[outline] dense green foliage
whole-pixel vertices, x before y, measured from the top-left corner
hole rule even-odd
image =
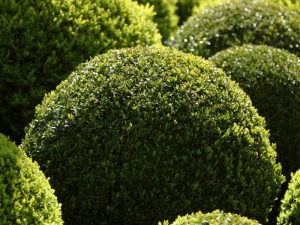
[[[241,0],[233,0],[218,4],[200,11],[198,14],[192,17],[183,25],[178,29],[174,37],[170,39],[168,44],[185,52],[190,52],[196,55],[207,57],[211,56],[220,51],[232,46],[245,44],[249,43],[254,44],[263,44],[286,49],[293,53],[300,55],[300,13],[294,11],[289,8],[275,2],[260,0],[247,1]]]
[[[257,221],[248,219],[248,218],[237,215],[238,214],[225,213],[219,210],[216,210],[210,213],[203,213],[199,211],[199,212],[184,216],[178,216],[178,218],[172,223],[170,225],[223,225],[260,225]],[[157,225],[169,225],[168,221],[164,221],[162,224],[161,222]]]
[[[156,25],[152,21],[153,11],[128,0],[42,0],[30,0],[16,1],[10,0],[0,2],[0,103],[1,107],[0,112],[0,131],[11,136],[15,141],[19,141],[23,134],[23,129],[33,116],[34,108],[41,100],[45,92],[52,90],[62,80],[81,62],[98,53],[102,53],[110,49],[140,45],[146,45],[160,42],[160,37]]]
[[[192,15],[197,13],[197,12],[201,10],[205,10],[205,8],[210,7],[223,2],[229,2],[232,0],[198,0],[199,3],[193,8]],[[281,3],[289,7],[293,10],[295,10],[300,9],[299,7],[300,5],[300,1],[298,0],[266,0],[270,2]],[[243,0],[246,1],[250,2],[253,0]]]
[[[259,114],[266,118],[267,126],[270,130],[271,135],[270,139],[277,144],[278,159],[282,164],[284,173],[288,176],[291,172],[295,172],[300,166],[300,111],[300,59],[296,56],[284,50],[272,48],[274,47],[246,45],[241,47],[235,47],[222,51],[211,58],[211,61],[218,67],[222,68],[231,78],[239,83],[242,88],[250,97],[254,105],[258,110]]]
[[[29,154],[42,165],[46,174],[51,177],[51,182],[57,191],[58,198],[63,204],[63,215],[66,224],[150,224],[167,218],[171,219],[191,211],[221,209],[239,213],[264,221],[275,199],[283,180],[280,165],[275,163],[276,154],[268,139],[269,133],[264,129],[265,121],[252,106],[250,99],[240,88],[211,63],[198,57],[162,47],[137,48],[114,51],[96,57],[89,62],[83,64],[53,91],[46,96],[42,104],[36,108],[35,118],[27,129],[23,145]]]
[[[293,173],[292,178],[290,182],[289,181],[288,189],[285,194],[283,201],[282,199],[282,204],[280,210],[280,214],[278,218],[277,224],[280,225],[293,225],[300,224],[300,170],[298,170],[294,175]]]
[[[142,4],[146,4],[148,3],[153,6],[156,13],[154,17],[154,22],[158,23],[158,28],[164,39],[165,40],[167,40],[170,36],[173,31],[177,28],[178,21],[179,19],[176,13],[177,6],[176,5],[178,1],[179,0],[137,0],[138,2]]]
[[[49,183],[43,173],[39,170],[39,166],[26,156],[24,152],[13,143],[8,140],[4,135],[0,134],[0,224],[5,225],[15,225],[19,224],[24,225],[58,225],[63,224],[61,217],[61,206],[57,201],[57,199],[54,194],[54,190],[50,187]]]

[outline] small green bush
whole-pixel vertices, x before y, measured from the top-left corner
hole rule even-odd
[[[220,70],[215,68],[212,63],[195,56],[162,47],[137,48],[113,51],[97,57],[78,67],[76,71],[54,91],[47,95],[42,104],[36,108],[35,118],[27,129],[23,145],[29,154],[42,165],[45,172],[50,177],[59,199],[63,204],[64,221],[69,224],[152,224],[166,217],[173,218],[188,211],[222,209],[240,213],[264,221],[275,199],[283,180],[280,165],[276,164],[274,146],[269,143],[269,133],[264,129],[265,123],[253,107],[248,96]]]
[[[39,170],[39,166],[26,156],[24,152],[6,138],[4,135],[0,134],[0,224],[5,225],[14,225],[18,224],[25,225],[59,225],[63,224],[61,217],[61,206],[57,201],[57,199],[54,194],[54,190],[50,187],[49,183],[43,173]]]
[[[300,166],[300,111],[300,59],[296,56],[284,50],[276,49],[272,47],[262,46],[245,45],[240,47],[233,47],[218,53],[210,59],[216,66],[223,69],[227,75],[231,76],[231,78],[239,83],[242,88],[250,97],[254,105],[258,110],[259,114],[266,118],[267,126],[270,130],[271,135],[270,139],[277,144],[278,159],[282,163],[284,174],[289,176],[290,172],[295,172]]]
[[[280,213],[278,218],[277,221],[277,225],[295,225],[300,224],[300,170],[299,170],[294,174],[292,174],[292,178],[288,185],[288,190],[287,190],[283,199],[281,203]]]
[[[261,0],[246,1],[242,0],[226,1],[200,11],[198,14],[192,17],[183,25],[179,28],[174,36],[169,40],[168,44],[183,51],[206,57],[211,56],[220,51],[232,46],[246,44],[264,44],[288,50],[293,53],[300,55],[300,13],[292,10],[284,5],[273,2]]]
[[[110,49],[141,45],[160,43],[160,36],[156,27],[152,20],[153,11],[130,0],[59,0],[30,0],[14,1],[1,1],[0,14],[0,103],[1,107],[0,112],[0,132],[7,134],[18,143],[24,134],[24,128],[30,121],[34,113],[34,108],[41,100],[44,94],[57,86],[76,66],[95,54],[103,53]]]
[[[178,218],[172,223],[170,225],[222,225],[227,225],[225,224],[232,225],[260,225],[257,221],[248,219],[248,218],[237,215],[238,214],[225,213],[219,210],[216,210],[210,213],[203,213],[199,211],[199,212],[184,216],[178,216]],[[162,224],[161,222],[157,225],[169,225],[168,221],[164,221]]]
[[[170,37],[171,33],[173,33],[177,27],[178,22],[179,18],[176,14],[177,5],[176,7],[178,0],[136,0],[141,4],[147,4],[147,3],[153,6],[156,13],[154,17],[154,22],[158,23],[158,28],[164,39],[165,40],[166,40]]]

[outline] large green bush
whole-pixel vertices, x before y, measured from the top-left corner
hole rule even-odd
[[[148,45],[160,42],[160,36],[152,19],[154,13],[150,9],[129,0],[33,0],[10,1],[1,1],[0,6],[0,103],[0,131],[11,136],[15,141],[19,141],[23,134],[25,125],[30,122],[34,112],[34,108],[41,100],[44,94],[51,90],[73,70],[77,65],[95,54],[105,52],[110,49],[140,45]]]
[[[289,181],[288,189],[285,194],[284,198],[283,198],[280,210],[280,214],[278,218],[277,223],[279,225],[295,225],[300,224],[300,170],[299,170],[294,174],[293,173],[292,178],[290,182]]]
[[[241,0],[232,0],[217,4],[200,11],[198,14],[192,17],[183,25],[179,28],[174,36],[170,40],[168,44],[183,51],[206,57],[211,56],[220,51],[232,46],[245,44],[249,43],[254,44],[263,44],[286,49],[293,53],[300,55],[300,13],[294,11],[289,8],[275,2],[260,0],[247,1]]]
[[[177,5],[176,7],[178,0],[136,0],[140,3],[143,4],[147,4],[147,3],[154,7],[156,14],[154,17],[154,21],[158,24],[158,28],[160,32],[166,41],[170,36],[172,32],[174,32],[177,27],[178,22],[179,18],[176,14]]]
[[[27,129],[23,145],[29,154],[42,165],[45,172],[50,177],[59,199],[63,204],[63,216],[67,224],[150,224],[166,218],[170,219],[190,211],[224,209],[243,214],[264,221],[275,199],[283,180],[280,165],[276,164],[274,146],[269,143],[269,133],[264,129],[265,123],[253,107],[248,96],[220,70],[215,68],[211,63],[198,57],[162,47],[138,48],[119,51],[111,51],[104,55],[98,56],[77,68],[70,77],[45,97],[42,104],[36,108],[35,118]]]
[[[248,219],[248,218],[237,215],[238,214],[225,213],[219,210],[216,210],[210,213],[202,213],[200,210],[199,212],[184,216],[178,216],[178,218],[172,223],[170,225],[223,225],[260,225],[257,221]],[[162,224],[161,222],[157,225],[169,225],[168,221],[164,221]]]
[[[270,139],[277,144],[278,159],[282,164],[284,173],[288,176],[291,172],[295,172],[300,166],[300,97],[300,59],[296,56],[286,51],[266,46],[260,46],[246,45],[239,47],[235,47],[222,51],[211,58],[211,61],[218,67],[222,68],[233,80],[237,81],[246,93],[250,96],[254,106],[258,109],[259,114],[266,118],[267,126],[270,130],[271,135]]]
[[[19,224],[24,225],[59,225],[63,224],[61,217],[61,206],[57,201],[57,199],[54,194],[54,190],[50,187],[49,183],[43,173],[39,170],[39,166],[26,156],[24,152],[13,143],[8,140],[4,135],[0,134],[0,224],[5,225],[15,225]]]

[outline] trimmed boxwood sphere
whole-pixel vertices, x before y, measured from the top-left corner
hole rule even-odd
[[[278,159],[282,164],[284,173],[289,177],[290,172],[295,172],[300,166],[300,97],[300,59],[296,56],[286,51],[267,46],[244,45],[240,47],[233,47],[218,53],[210,59],[216,66],[223,69],[227,75],[231,76],[231,78],[239,83],[242,88],[250,97],[254,105],[258,110],[259,114],[266,118],[267,126],[270,130],[271,135],[270,139],[277,144]]]
[[[232,46],[246,44],[264,44],[280,48],[286,49],[293,53],[300,55],[300,13],[294,11],[289,8],[275,2],[260,0],[247,1],[243,0],[232,0],[209,7],[205,10],[201,10],[198,14],[192,17],[183,25],[179,28],[174,36],[169,40],[168,44],[185,52],[188,52],[205,57],[209,57],[220,51]]]
[[[277,219],[277,224],[280,225],[291,225],[300,224],[300,170],[299,170],[294,174],[292,174],[292,178],[290,182],[289,181],[288,189],[285,194],[283,199],[281,202],[280,213],[278,218]]]
[[[190,211],[224,209],[250,216],[264,221],[275,199],[283,180],[280,165],[275,163],[276,154],[269,140],[269,133],[264,129],[265,121],[252,106],[248,96],[220,70],[215,68],[212,63],[195,56],[182,53],[176,50],[156,46],[145,48],[141,47],[115,51],[99,56],[82,65],[54,90],[46,96],[42,104],[36,108],[35,118],[27,129],[23,146],[32,157],[40,163],[57,191],[58,198],[63,204],[63,217],[67,224],[152,224],[165,218],[172,218]]]
[[[141,4],[147,4],[147,3],[154,7],[156,14],[154,17],[154,22],[156,22],[158,26],[158,28],[164,39],[165,40],[166,40],[170,37],[171,33],[173,33],[177,27],[179,17],[176,14],[176,9],[177,9],[176,5],[178,1],[179,0],[136,0]]]
[[[0,111],[0,132],[10,135],[13,140],[19,142],[24,132],[24,128],[30,121],[34,113],[34,107],[41,101],[44,94],[53,89],[79,64],[98,53],[103,53],[110,49],[141,45],[148,45],[160,43],[160,34],[152,20],[154,13],[148,8],[130,0],[41,0],[24,0],[22,1],[1,1],[0,14],[0,103],[1,107]]]
[[[0,134],[0,224],[7,225],[13,225],[17,224],[28,225],[59,225],[63,224],[61,217],[61,206],[58,202],[53,190],[50,186],[48,181],[40,169],[38,165],[25,155],[24,151],[20,149],[6,137],[2,134]]]
[[[289,181],[288,189],[286,192],[281,205],[279,217],[278,216],[277,223],[279,225],[293,225],[300,224],[300,170],[299,170],[294,174],[292,174],[292,178],[290,182]]]
[[[236,214],[226,213],[220,210],[216,210],[210,213],[202,213],[200,210],[199,212],[184,216],[178,216],[178,218],[172,223],[170,225],[222,225],[227,225],[225,224],[232,225],[260,225],[257,221],[248,219],[248,218]],[[162,224],[161,222],[157,225],[169,225],[168,221],[164,221]]]

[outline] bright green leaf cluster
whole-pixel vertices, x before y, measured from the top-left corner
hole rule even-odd
[[[288,190],[286,192],[281,205],[279,217],[278,216],[277,223],[279,225],[293,225],[300,224],[300,170],[298,170],[294,175],[293,173],[292,178],[288,186]]]
[[[283,179],[280,166],[275,162],[276,158],[274,147],[269,141],[269,134],[265,129],[265,121],[257,113],[247,95],[220,70],[215,68],[213,64],[201,58],[164,47],[155,46],[112,51],[83,64],[53,91],[46,96],[42,104],[36,108],[35,118],[27,129],[23,146],[30,155],[41,164],[44,171],[50,177],[59,199],[63,204],[64,221],[68,224],[99,224],[103,225],[128,224],[150,224],[166,218],[174,218],[178,215],[192,211],[221,209],[242,214],[264,221],[277,195]]]
[[[248,219],[248,218],[242,216],[236,215],[238,214],[224,213],[225,212],[218,210],[216,210],[210,213],[202,213],[200,210],[199,212],[184,216],[178,216],[178,218],[172,223],[170,225],[261,225],[257,221]],[[164,221],[163,223],[158,223],[158,225],[169,225],[168,221]]]
[[[199,11],[199,13],[191,18],[177,30],[175,36],[170,39],[169,44],[170,45],[183,51],[188,52],[205,57],[211,56],[220,51],[233,46],[245,44],[264,44],[288,50],[293,53],[300,55],[300,13],[290,8],[276,2],[261,0],[246,1],[244,0],[232,0],[217,4],[212,7],[208,7],[204,10]]]
[[[266,118],[267,126],[270,131],[271,135],[270,139],[277,144],[278,159],[282,163],[284,174],[288,176],[291,172],[295,172],[300,166],[300,110],[300,59],[296,56],[286,51],[267,46],[244,45],[240,47],[233,47],[218,53],[210,59],[216,66],[223,69],[227,75],[231,76],[250,97],[254,105],[258,110],[259,114]]]
[[[154,14],[153,10],[148,7],[140,6],[135,2],[128,0],[27,0],[18,1],[1,1],[0,14],[0,100],[1,109],[0,114],[0,132],[10,135],[12,139],[19,141],[23,135],[23,129],[32,118],[35,106],[40,102],[45,93],[55,88],[76,66],[95,54],[102,53],[110,49],[141,45],[149,45],[159,43],[161,37],[157,29],[156,24],[152,21]]]
[[[140,3],[143,4],[147,4],[147,3],[154,7],[156,14],[154,17],[154,22],[158,23],[158,28],[164,39],[165,40],[167,40],[177,27],[178,22],[179,18],[176,14],[177,5],[176,7],[178,0],[136,0]]]
[[[39,170],[39,166],[26,156],[24,152],[13,143],[8,140],[4,135],[0,134],[0,224],[7,225],[59,225],[63,224],[61,217],[61,206],[57,201],[57,199],[54,194],[54,190],[50,187],[49,183],[43,173]]]

